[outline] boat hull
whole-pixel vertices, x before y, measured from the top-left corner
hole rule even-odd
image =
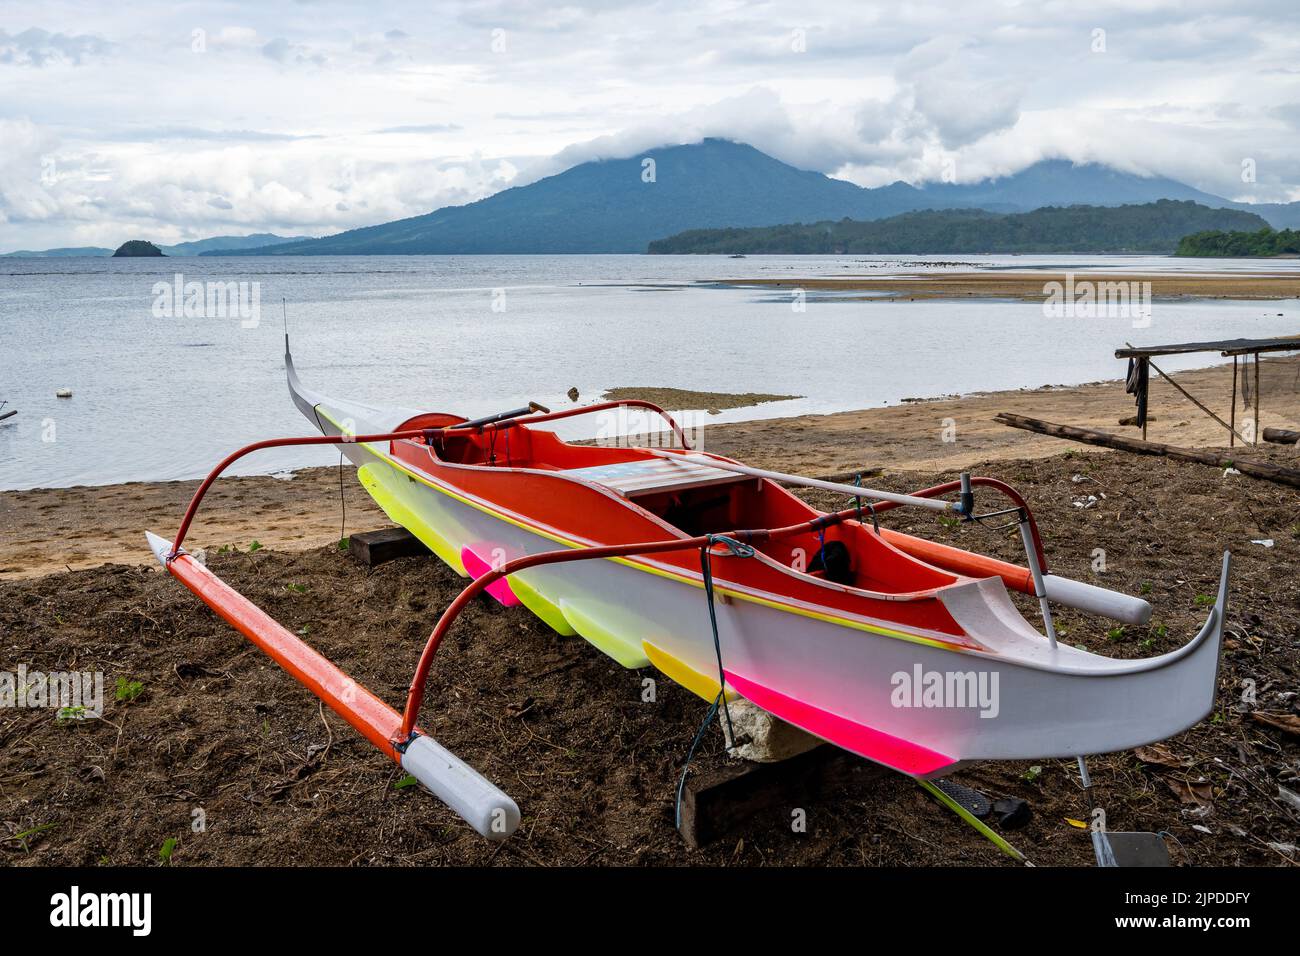
[[[719,585],[715,602],[719,647],[729,686],[789,722],[863,756],[916,776],[939,776],[970,760],[1065,757],[1125,749],[1178,734],[1212,709],[1222,627],[1222,595],[1200,635],[1184,651],[1135,664],[1087,655],[1070,647],[1032,663],[1012,662],[993,654],[879,633],[889,622],[830,615],[784,604],[778,595],[758,595]],[[510,576],[530,609],[565,633],[576,633],[627,668],[650,666],[644,645],[650,644],[691,673],[706,676],[717,686],[717,662],[702,577],[654,562],[602,559],[527,569]],[[372,447],[362,482],[389,516],[412,530],[458,573],[465,574],[462,548],[489,549],[499,563],[575,544],[511,520],[414,472]],[[727,563],[753,559],[714,555],[715,572],[724,577]],[[994,579],[980,584],[1008,603],[1004,588]],[[1152,700],[1169,702],[1153,709]]]
[[[1167,738],[1189,728],[1212,710],[1223,629],[1229,556],[1225,554],[1217,603],[1197,637],[1175,652],[1141,661],[1113,660],[1045,640],[1016,611],[1000,578],[962,579],[928,597],[938,614],[917,614],[915,604],[862,600],[859,614],[845,609],[844,590],[820,586],[827,603],[798,599],[808,588],[787,593],[737,585],[744,580],[782,580],[743,573],[736,564],[758,562],[791,573],[765,556],[743,557],[721,553],[713,555],[717,641],[715,646],[702,574],[681,556],[605,558],[532,567],[509,576],[509,594],[559,632],[581,636],[627,668],[653,665],[710,700],[718,692],[720,655],[727,690],[836,745],[914,776],[935,777],[975,760],[1065,757],[1121,750]],[[466,554],[476,569],[539,553],[591,545],[575,531],[550,526],[483,496],[482,489],[530,479],[527,471],[440,466],[426,451],[429,470],[396,456],[390,444],[344,443],[341,449],[358,466],[361,483],[391,519],[409,529],[458,574],[467,575]],[[303,387],[286,356],[291,393],[303,414],[326,434],[353,434],[409,427],[409,412],[330,400]],[[626,510],[614,497],[587,490],[598,524],[626,521]],[[915,624],[940,619],[960,624],[957,635]],[[893,616],[873,617],[884,607],[897,609]],[[486,476],[495,483],[473,485]]]

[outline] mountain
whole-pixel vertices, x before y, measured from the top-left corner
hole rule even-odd
[[[1300,204],[1261,206],[1234,203],[1166,178],[1137,176],[1094,164],[1077,165],[1061,160],[1042,161],[1015,174],[974,184],[929,184],[919,187],[899,182],[870,190],[785,164],[746,145],[714,138],[695,144],[652,149],[628,158],[587,162],[525,186],[511,188],[474,203],[443,208],[421,216],[352,230],[320,239],[225,253],[244,255],[638,253],[652,241],[693,229],[736,228],[848,218],[867,222],[918,210],[975,208],[1008,213],[1022,212],[1045,206],[1146,204],[1162,199],[1196,202],[1211,208],[1236,208],[1255,213],[1274,225],[1292,218],[1300,225]],[[647,159],[654,160],[652,182],[645,173]]]
[[[4,254],[0,254],[0,257],[31,258],[95,257],[107,257],[113,254],[113,249],[98,247],[65,247],[39,251],[22,250]]]
[[[247,236],[220,236],[168,246],[159,246],[163,253],[171,257],[196,256],[207,253],[218,253],[234,249],[242,250],[280,243],[299,242],[311,239],[305,236],[284,237],[268,233],[260,233]],[[112,257],[115,250],[99,247],[70,247],[36,251],[25,250],[2,254],[0,257],[31,258],[84,257]]]
[[[304,243],[287,244],[250,253],[257,255],[599,253],[641,253],[652,239],[696,227],[761,225],[801,218],[838,218],[846,213],[867,218],[874,208],[869,193],[855,185],[784,164],[747,145],[708,138],[699,144],[653,149],[630,158],[588,162],[526,186],[511,188],[466,206],[447,207],[425,215],[351,231]],[[654,161],[652,182],[643,163],[647,158]]]
[[[1047,206],[1065,206],[1079,204],[1106,206],[1149,203],[1164,199],[1190,201],[1212,208],[1237,209],[1257,215],[1276,228],[1300,225],[1300,203],[1280,204],[1256,204],[1235,202],[1207,193],[1166,177],[1144,177],[1122,172],[1100,164],[1074,164],[1065,160],[1044,160],[1014,174],[972,184],[931,183],[917,189],[918,208],[947,208],[969,206],[1006,211],[1027,211]]]
[[[303,236],[286,237],[267,233],[259,233],[246,236],[220,236],[162,247],[166,255],[181,257],[220,253],[232,250],[244,250],[286,243],[293,243],[307,241],[313,237]]]
[[[692,230],[648,244],[650,254],[926,254],[1097,253],[1172,253],[1185,235],[1206,230],[1268,230],[1264,219],[1240,210],[1214,209],[1190,201],[1160,200],[1153,203],[1112,206],[1073,205],[1066,207],[1047,206],[1027,213],[1002,214],[978,209],[916,211],[877,221],[844,220],[739,229]]]

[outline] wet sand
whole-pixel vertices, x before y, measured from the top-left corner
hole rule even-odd
[[[1117,454],[1009,428],[992,421],[997,412],[1007,411],[1055,422],[1102,428],[1139,438],[1140,430],[1116,424],[1134,413],[1133,401],[1118,381],[1067,388],[1053,386],[902,403],[879,409],[711,426],[703,429],[703,448],[759,466],[807,475],[842,477],[859,472],[940,471],[954,473],[977,462],[1042,458],[1070,450],[1090,454]],[[0,579],[33,577],[61,570],[95,567],[105,563],[149,564],[152,560],[143,532],[173,533],[198,482],[154,482],[0,493]],[[342,534],[391,524],[359,486],[350,468],[343,473],[344,528],[337,468],[318,468],[299,471],[291,481],[262,476],[224,479],[211,492],[189,538],[191,547],[248,549],[256,542],[267,549],[301,551],[335,543]],[[1150,440],[1190,446],[1227,445],[1225,431],[1157,376],[1152,375]],[[1282,357],[1261,364],[1262,426],[1300,429],[1300,360]],[[1223,417],[1228,418],[1231,365],[1178,374],[1177,381]],[[1300,463],[1300,450],[1273,448]],[[1246,419],[1238,397],[1238,429]]]
[[[968,273],[920,273],[908,275],[789,278],[741,278],[722,280],[717,284],[742,287],[797,288],[848,293],[861,292],[863,300],[880,299],[887,301],[968,298],[990,298],[1041,301],[1049,296],[1048,283],[1059,282],[1064,287],[1071,276],[1076,290],[1081,290],[1082,283],[1089,282],[1101,288],[1110,283],[1150,283],[1150,297],[1161,299],[1197,298],[1214,299],[1274,300],[1300,298],[1300,274],[1098,273],[1072,273],[1045,271],[1018,272],[989,271]],[[1138,284],[1137,289],[1140,293],[1146,287]]]

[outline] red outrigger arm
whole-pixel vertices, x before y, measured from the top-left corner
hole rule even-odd
[[[524,556],[487,571],[466,586],[439,619],[422,651],[401,713],[385,703],[181,549],[183,541],[210,486],[233,462],[257,450],[283,446],[379,442],[433,436],[459,426],[442,429],[409,429],[380,434],[280,438],[253,443],[231,454],[215,467],[196,490],[173,542],[148,532],[150,547],[165,569],[348,722],[385,755],[404,768],[486,838],[500,840],[512,833],[520,821],[519,807],[508,795],[421,730],[417,721],[430,668],[441,641],[463,609],[482,591],[513,573],[545,564],[701,549],[723,536],[745,543],[770,541],[821,529],[863,516],[863,508],[855,506],[783,528],[732,531],[728,533],[584,548],[570,548]],[[474,426],[486,430],[565,417],[580,411],[570,411]],[[1009,586],[1026,589],[1025,569],[1007,564],[988,573],[1001,573]],[[971,482],[997,487],[1027,512],[1019,495],[996,480],[975,478]],[[919,491],[916,496],[935,496],[957,488],[956,483]],[[649,402],[637,403],[663,415],[681,438],[685,438],[671,417]],[[1036,527],[1032,528],[1033,545],[1041,548]],[[894,506],[887,503],[875,506],[877,512]],[[588,412],[605,405],[584,408]]]
[[[212,470],[195,492],[173,542],[146,532],[151,549],[165,569],[350,724],[383,753],[403,767],[485,837],[504,840],[517,826],[521,817],[517,804],[495,785],[428,736],[416,724],[430,667],[440,642],[464,607],[488,586],[514,572],[543,564],[697,549],[709,545],[711,536],[704,536],[550,552],[522,557],[484,574],[468,585],[442,615],[423,650],[402,713],[398,713],[183,550],[182,543],[210,486],[233,462],[255,451],[273,447],[386,441],[429,436],[445,429],[410,429],[388,433],[351,436],[314,436],[274,439],[253,443],[229,455]],[[787,528],[731,532],[728,536],[748,542],[784,537],[835,524],[861,514],[853,507]],[[528,418],[529,422],[569,416],[563,412]],[[650,403],[637,403],[662,413],[681,436],[673,419]],[[494,423],[482,428],[510,427],[509,423]]]

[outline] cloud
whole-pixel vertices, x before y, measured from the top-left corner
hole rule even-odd
[[[423,213],[444,204],[465,202],[585,162],[713,136],[746,142],[786,162],[874,187],[900,179],[921,184],[955,168],[959,182],[1009,174],[1047,157],[1107,163],[1123,170],[1169,176],[1218,195],[1265,201],[1300,197],[1299,5],[1281,0],[1257,0],[1232,6],[1210,0],[1031,4],[1002,0],[897,4],[864,0],[847,9],[841,0],[570,0],[547,8],[525,0],[449,0],[435,8],[386,0],[345,3],[179,5],[157,0],[124,0],[114,5],[7,0],[0,38],[0,248],[114,243],[127,226],[169,242],[236,230],[322,233]],[[1242,160],[1256,161],[1257,182],[1241,182]],[[493,51],[491,33],[506,30],[505,48]],[[1105,52],[1095,52],[1096,29],[1105,29]],[[194,30],[203,30],[204,50],[192,49]]]
[[[267,58],[283,65],[307,65],[324,66],[329,62],[329,58],[324,53],[316,52],[301,44],[292,43],[283,37],[276,37],[263,45],[261,49],[262,55]]]
[[[407,125],[383,128],[373,131],[378,135],[401,134],[423,134],[442,133],[458,131],[464,128],[458,124],[435,124]]]
[[[39,67],[60,63],[80,65],[87,59],[109,53],[114,45],[95,35],[69,35],[62,33],[52,33],[42,29],[30,28],[16,35],[0,30],[0,65],[11,65]]]
[[[322,138],[321,134],[295,134],[280,132],[240,129],[221,130],[187,126],[161,126],[155,127],[125,129],[106,132],[102,138],[109,141],[145,143],[176,140],[212,142],[288,142]]]

